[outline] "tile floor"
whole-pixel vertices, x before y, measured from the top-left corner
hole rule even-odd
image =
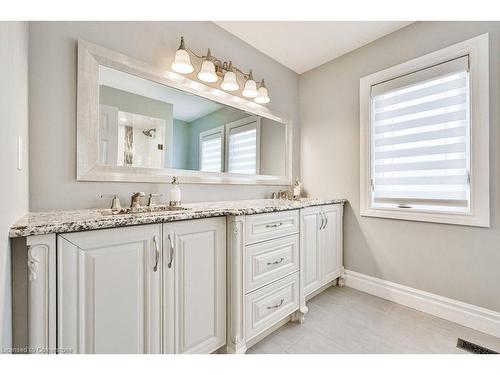
[[[365,293],[346,287],[333,286],[307,302],[309,310],[304,325],[290,322],[249,349],[248,354],[289,354],[337,353],[341,354],[358,353],[448,353],[467,354],[463,350],[456,348],[457,337],[459,337],[500,353],[500,339],[418,311]]]

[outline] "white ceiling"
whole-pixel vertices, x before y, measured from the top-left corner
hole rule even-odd
[[[217,21],[215,23],[270,57],[287,67],[300,74],[360,47],[397,30],[411,23],[404,21]]]

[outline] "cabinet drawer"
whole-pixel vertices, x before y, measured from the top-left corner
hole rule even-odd
[[[271,239],[299,232],[299,210],[293,210],[291,211],[287,211],[253,215],[247,216],[246,221],[246,244],[249,244]]]
[[[245,331],[246,339],[248,340],[275,324],[299,308],[299,273],[297,272],[291,275],[253,292],[245,296]]]
[[[263,242],[245,247],[245,272],[246,276],[245,283],[245,292],[251,291],[276,280],[299,269],[299,234]]]

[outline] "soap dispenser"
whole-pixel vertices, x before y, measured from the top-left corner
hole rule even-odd
[[[180,206],[181,204],[181,191],[179,187],[179,183],[177,177],[173,177],[171,184],[172,184],[172,188],[170,190],[170,200],[169,205],[172,206]]]
[[[293,197],[295,200],[299,200],[301,197],[302,184],[299,180],[297,177],[294,185],[293,188]]]

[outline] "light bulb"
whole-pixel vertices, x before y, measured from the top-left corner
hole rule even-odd
[[[204,60],[202,64],[201,68],[197,76],[198,79],[204,82],[212,83],[217,81],[218,77],[215,71],[215,66],[213,62],[208,60]]]
[[[182,36],[181,41],[179,48],[176,52],[174,60],[171,66],[172,70],[178,73],[184,74],[188,74],[194,72],[194,68],[191,63],[189,54],[185,48],[184,40]]]
[[[257,103],[262,104],[266,104],[270,102],[270,100],[267,89],[265,85],[264,80],[262,80],[258,89],[258,96],[253,100]]]
[[[188,74],[194,72],[194,68],[190,61],[189,53],[185,50],[177,50],[176,52],[174,61],[171,66],[172,70],[173,70],[178,73],[184,74]]]
[[[262,104],[266,104],[270,102],[270,99],[268,95],[267,88],[263,87],[260,87],[258,90],[258,96],[253,100],[257,103]]]
[[[244,97],[253,98],[257,97],[258,95],[258,93],[255,81],[248,79],[245,84],[242,94]]]
[[[247,81],[246,80],[244,88],[241,94],[245,97],[250,98],[254,98],[258,96],[258,93],[256,83],[253,79],[253,77],[252,70],[250,70]]]
[[[207,52],[207,54],[204,58],[201,68],[197,76],[198,79],[204,82],[212,83],[217,81],[218,79],[215,68],[215,65],[212,60],[210,48],[209,48]]]
[[[236,74],[232,71],[227,71],[224,76],[224,80],[221,84],[221,88],[224,90],[229,91],[236,91],[240,88],[237,82]]]

